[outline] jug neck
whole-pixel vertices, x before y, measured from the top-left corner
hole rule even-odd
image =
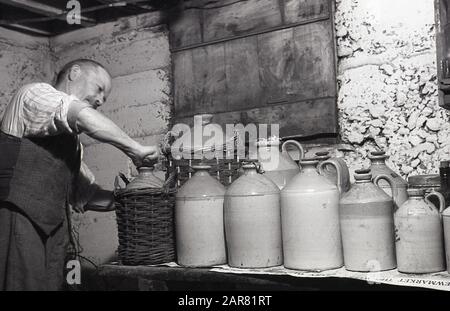
[[[140,167],[138,168],[137,168],[139,175],[146,175],[153,174],[154,168],[155,167]]]
[[[372,175],[370,169],[363,169],[359,170],[355,170],[354,179],[355,179],[355,183],[358,184],[371,183],[372,181]]]
[[[209,171],[211,168],[211,166],[207,165],[196,165],[192,167],[194,170],[194,176],[209,176]]]
[[[330,159],[330,157],[329,152],[316,152],[315,155],[316,157],[315,158],[320,162],[325,161],[329,159]]]
[[[309,158],[311,159],[302,159],[300,162],[301,168],[302,166],[303,173],[313,173],[313,172],[317,173],[317,165],[319,162],[318,160],[314,158]]]
[[[374,152],[371,152],[369,156],[369,158],[371,161],[372,165],[385,165],[385,160],[389,157],[382,151],[378,151]]]
[[[258,174],[257,170],[257,166],[255,164],[251,164],[252,163],[248,164],[244,164],[242,167],[245,175],[254,175]]]
[[[407,189],[408,198],[411,200],[423,200],[425,195],[425,193],[424,189],[408,188],[410,189]]]

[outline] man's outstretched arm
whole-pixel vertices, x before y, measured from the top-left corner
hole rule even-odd
[[[130,158],[137,167],[148,164],[151,164],[152,160],[157,159],[159,154],[157,146],[144,146],[134,140],[130,137],[112,121],[101,113],[86,104],[82,102],[75,101],[70,104],[68,118],[70,123],[80,132],[82,132],[99,141],[113,145],[125,153]]]

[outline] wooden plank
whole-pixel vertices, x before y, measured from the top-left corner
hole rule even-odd
[[[245,33],[252,32],[277,26],[282,25],[281,13],[278,0],[249,0],[239,2],[213,9],[208,9],[204,11],[204,22],[203,29],[205,42],[231,37]]]
[[[331,25],[329,21],[324,21],[264,34],[258,36],[258,48],[261,84],[264,92],[264,99],[268,104],[279,103],[284,101],[303,100],[319,97],[336,96],[336,87],[334,65],[334,48]]]
[[[195,87],[193,63],[193,50],[186,50],[172,55],[173,59],[174,90],[174,107],[176,115],[183,116],[194,112],[198,92]]]
[[[188,9],[183,11],[178,11],[173,14],[171,14],[169,23],[170,35],[170,41],[171,49],[174,49],[195,44],[198,44],[202,42],[201,16],[202,12],[198,9]]]
[[[280,136],[310,136],[320,134],[334,134],[338,133],[337,128],[336,101],[334,97],[312,100],[276,105],[268,107],[264,107],[219,113],[214,115],[214,122],[221,125],[225,129],[226,124],[234,124],[241,123],[245,125],[250,123],[259,124],[280,124]],[[181,118],[177,117],[175,121],[188,124],[191,122],[191,118]]]
[[[0,26],[2,26],[10,28],[16,30],[29,32],[37,35],[46,36],[50,36],[53,34],[47,31],[23,25],[15,24],[9,24],[9,22],[0,20]]]
[[[257,37],[254,36],[230,41],[225,43],[226,67],[226,81],[228,92],[227,96],[228,100],[228,104],[227,109],[222,109],[222,111],[240,110],[247,108],[258,107],[264,105],[261,101],[263,94],[259,77],[259,70],[257,46]]]
[[[294,62],[293,60],[294,72],[293,77],[288,86],[288,93],[292,96],[298,99],[305,99],[332,96],[336,96],[336,84],[335,61],[333,26],[331,21],[324,21],[298,26],[293,29],[294,39]]]
[[[285,24],[291,24],[328,16],[330,13],[330,0],[284,0],[284,6]]]
[[[198,87],[202,89],[201,97],[195,104],[195,111],[212,113],[226,109],[227,105],[227,87],[225,59],[225,46],[222,44],[218,44],[199,48],[194,51],[194,69],[196,73],[196,79],[198,83]]]
[[[213,45],[190,50],[181,51],[173,54],[174,70],[174,75],[175,111],[178,116],[191,116],[197,113],[204,112],[213,113],[213,112],[226,110],[227,104],[227,97],[225,65],[225,50],[224,45]]]
[[[259,71],[264,100],[267,103],[279,103],[287,100],[290,82],[294,77],[295,72],[294,59],[295,61],[293,35],[293,28],[263,34],[258,36],[258,47]]]

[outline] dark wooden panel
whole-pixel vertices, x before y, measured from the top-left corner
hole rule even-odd
[[[231,37],[245,33],[251,32],[278,26],[282,24],[281,13],[278,0],[248,0],[214,9],[209,9],[204,11],[204,42]]]
[[[225,124],[232,124],[241,123],[245,125],[250,123],[261,124],[280,124],[280,136],[306,136],[325,133],[337,133],[337,126],[336,105],[335,98],[322,98],[322,99],[299,102],[245,110],[220,113],[214,115],[214,122],[221,125],[225,131]],[[191,118],[177,118],[175,122],[186,123],[192,123]]]
[[[266,103],[279,103],[285,101],[301,100],[336,95],[334,57],[334,49],[332,33],[330,22],[326,21],[296,27],[264,34],[258,36],[258,43],[260,70],[261,83]]]
[[[284,0],[284,7],[285,23],[289,24],[294,23],[302,22],[317,18],[326,17],[330,14],[330,0]]]
[[[218,111],[223,111],[227,109],[227,85],[225,67],[225,48],[223,44],[217,44],[198,48],[193,50],[194,62],[194,70],[197,88],[200,92],[198,98],[194,104],[196,112],[205,112],[212,113]]]
[[[293,31],[294,37],[294,54],[295,58],[293,63],[294,69],[294,74],[292,79],[289,84],[288,93],[299,99],[314,98],[329,96],[336,96],[335,55],[334,40],[332,27],[333,27],[331,20],[294,27]]]
[[[218,44],[194,49],[180,51],[173,54],[174,70],[175,82],[174,80],[175,100],[175,106],[176,114],[180,116],[188,116],[200,112],[208,112],[223,111],[227,110],[227,96],[225,72],[225,49],[223,44]]]
[[[197,9],[188,9],[183,11],[180,10],[173,13],[170,17],[170,21],[169,25],[170,31],[170,44],[172,49],[174,49],[182,47],[202,43],[201,13],[202,14],[201,10]]]
[[[258,36],[258,51],[260,78],[265,103],[277,103],[286,101],[289,94],[290,85],[291,81],[294,77],[295,69],[294,63],[295,59],[294,51],[293,32],[293,28],[266,33]]]
[[[193,50],[188,50],[172,54],[174,82],[174,104],[176,115],[187,115],[196,108],[194,104],[198,98],[198,91],[194,79],[193,56]]]
[[[263,94],[259,78],[259,70],[257,46],[257,37],[253,36],[245,38],[229,41],[225,43],[226,64],[226,80],[228,91],[228,104],[227,111],[256,107],[264,105],[261,101]]]

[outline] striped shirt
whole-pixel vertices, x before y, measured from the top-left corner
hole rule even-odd
[[[6,109],[1,122],[0,130],[5,133],[17,137],[41,137],[58,135],[64,133],[79,134],[76,124],[76,120],[72,120],[68,119],[69,103],[80,100],[76,97],[57,90],[47,83],[32,83],[24,86],[15,94]],[[71,195],[72,200],[71,204],[84,206],[93,194],[92,191],[95,180],[94,176],[83,161],[81,164],[79,177],[75,182],[79,190]],[[79,141],[79,151],[83,156],[83,146]]]

